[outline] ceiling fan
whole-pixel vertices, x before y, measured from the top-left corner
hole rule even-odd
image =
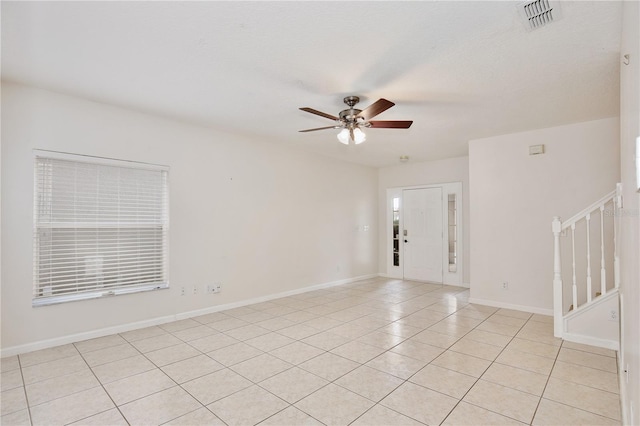
[[[342,100],[349,108],[340,112],[338,117],[307,107],[300,108],[300,110],[324,117],[335,121],[335,125],[323,127],[303,130],[299,132],[308,132],[327,129],[342,129],[337,136],[339,141],[347,146],[351,141],[357,144],[364,142],[366,137],[361,128],[384,128],[407,129],[412,125],[413,121],[372,121],[371,119],[395,105],[393,102],[382,98],[363,110],[356,109],[355,106],[360,100],[358,96],[347,96]]]

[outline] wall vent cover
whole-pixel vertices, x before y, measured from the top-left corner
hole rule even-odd
[[[518,7],[520,15],[527,30],[530,31],[540,28],[557,20],[560,18],[560,10],[558,1],[546,0],[535,0],[520,3]]]

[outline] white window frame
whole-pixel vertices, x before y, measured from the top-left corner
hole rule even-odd
[[[169,231],[168,166],[43,150],[34,150],[33,277],[32,307],[169,288],[168,271],[169,258],[168,237]],[[108,170],[111,180],[93,186],[74,176],[75,181],[60,179],[68,185],[53,185],[53,179],[45,178],[45,162],[65,166],[76,167],[96,172],[97,177]],[[94,219],[87,212],[85,204],[80,205],[75,201],[95,196],[96,201]],[[142,189],[140,195],[125,197],[123,188],[131,189],[132,185]],[[79,235],[90,235],[88,244],[80,240]],[[71,269],[75,272],[60,274],[59,268]],[[143,187],[143,175],[153,183]],[[56,209],[53,214],[53,197],[57,197]],[[96,253],[88,255],[87,245]],[[143,202],[130,203],[134,198]],[[71,193],[74,201],[67,201]],[[100,196],[100,190],[109,194]],[[139,264],[140,256],[146,261]],[[75,278],[75,284],[69,282]]]

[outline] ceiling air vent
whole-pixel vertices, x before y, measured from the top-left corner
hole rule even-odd
[[[560,18],[559,2],[547,0],[537,0],[520,3],[518,6],[520,14],[524,24],[528,31],[531,31],[542,27]]]

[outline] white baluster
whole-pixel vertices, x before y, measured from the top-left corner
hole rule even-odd
[[[613,202],[614,212],[613,216],[614,228],[614,284],[615,288],[619,288],[620,280],[620,267],[619,260],[617,252],[617,220],[619,211],[622,207],[622,190],[621,183],[616,183],[616,195]]]
[[[563,319],[563,287],[561,269],[560,243],[561,225],[560,217],[555,216],[553,220],[552,225],[552,231],[554,235],[554,274],[553,283],[554,305],[554,337],[562,337],[563,327],[562,329]]]
[[[604,239],[604,212],[605,208],[603,204],[600,207],[600,221],[601,251],[601,268],[600,272],[601,278],[601,288],[600,292],[603,297],[606,293],[606,275],[605,262]]]
[[[587,302],[590,302],[592,298],[592,288],[591,265],[590,242],[590,213],[588,213],[585,218],[586,220],[586,227],[587,249],[587,279],[586,277],[587,283]]]
[[[575,245],[575,223],[571,224],[572,248],[572,292],[573,310],[577,309],[577,293],[576,272],[576,268]]]

